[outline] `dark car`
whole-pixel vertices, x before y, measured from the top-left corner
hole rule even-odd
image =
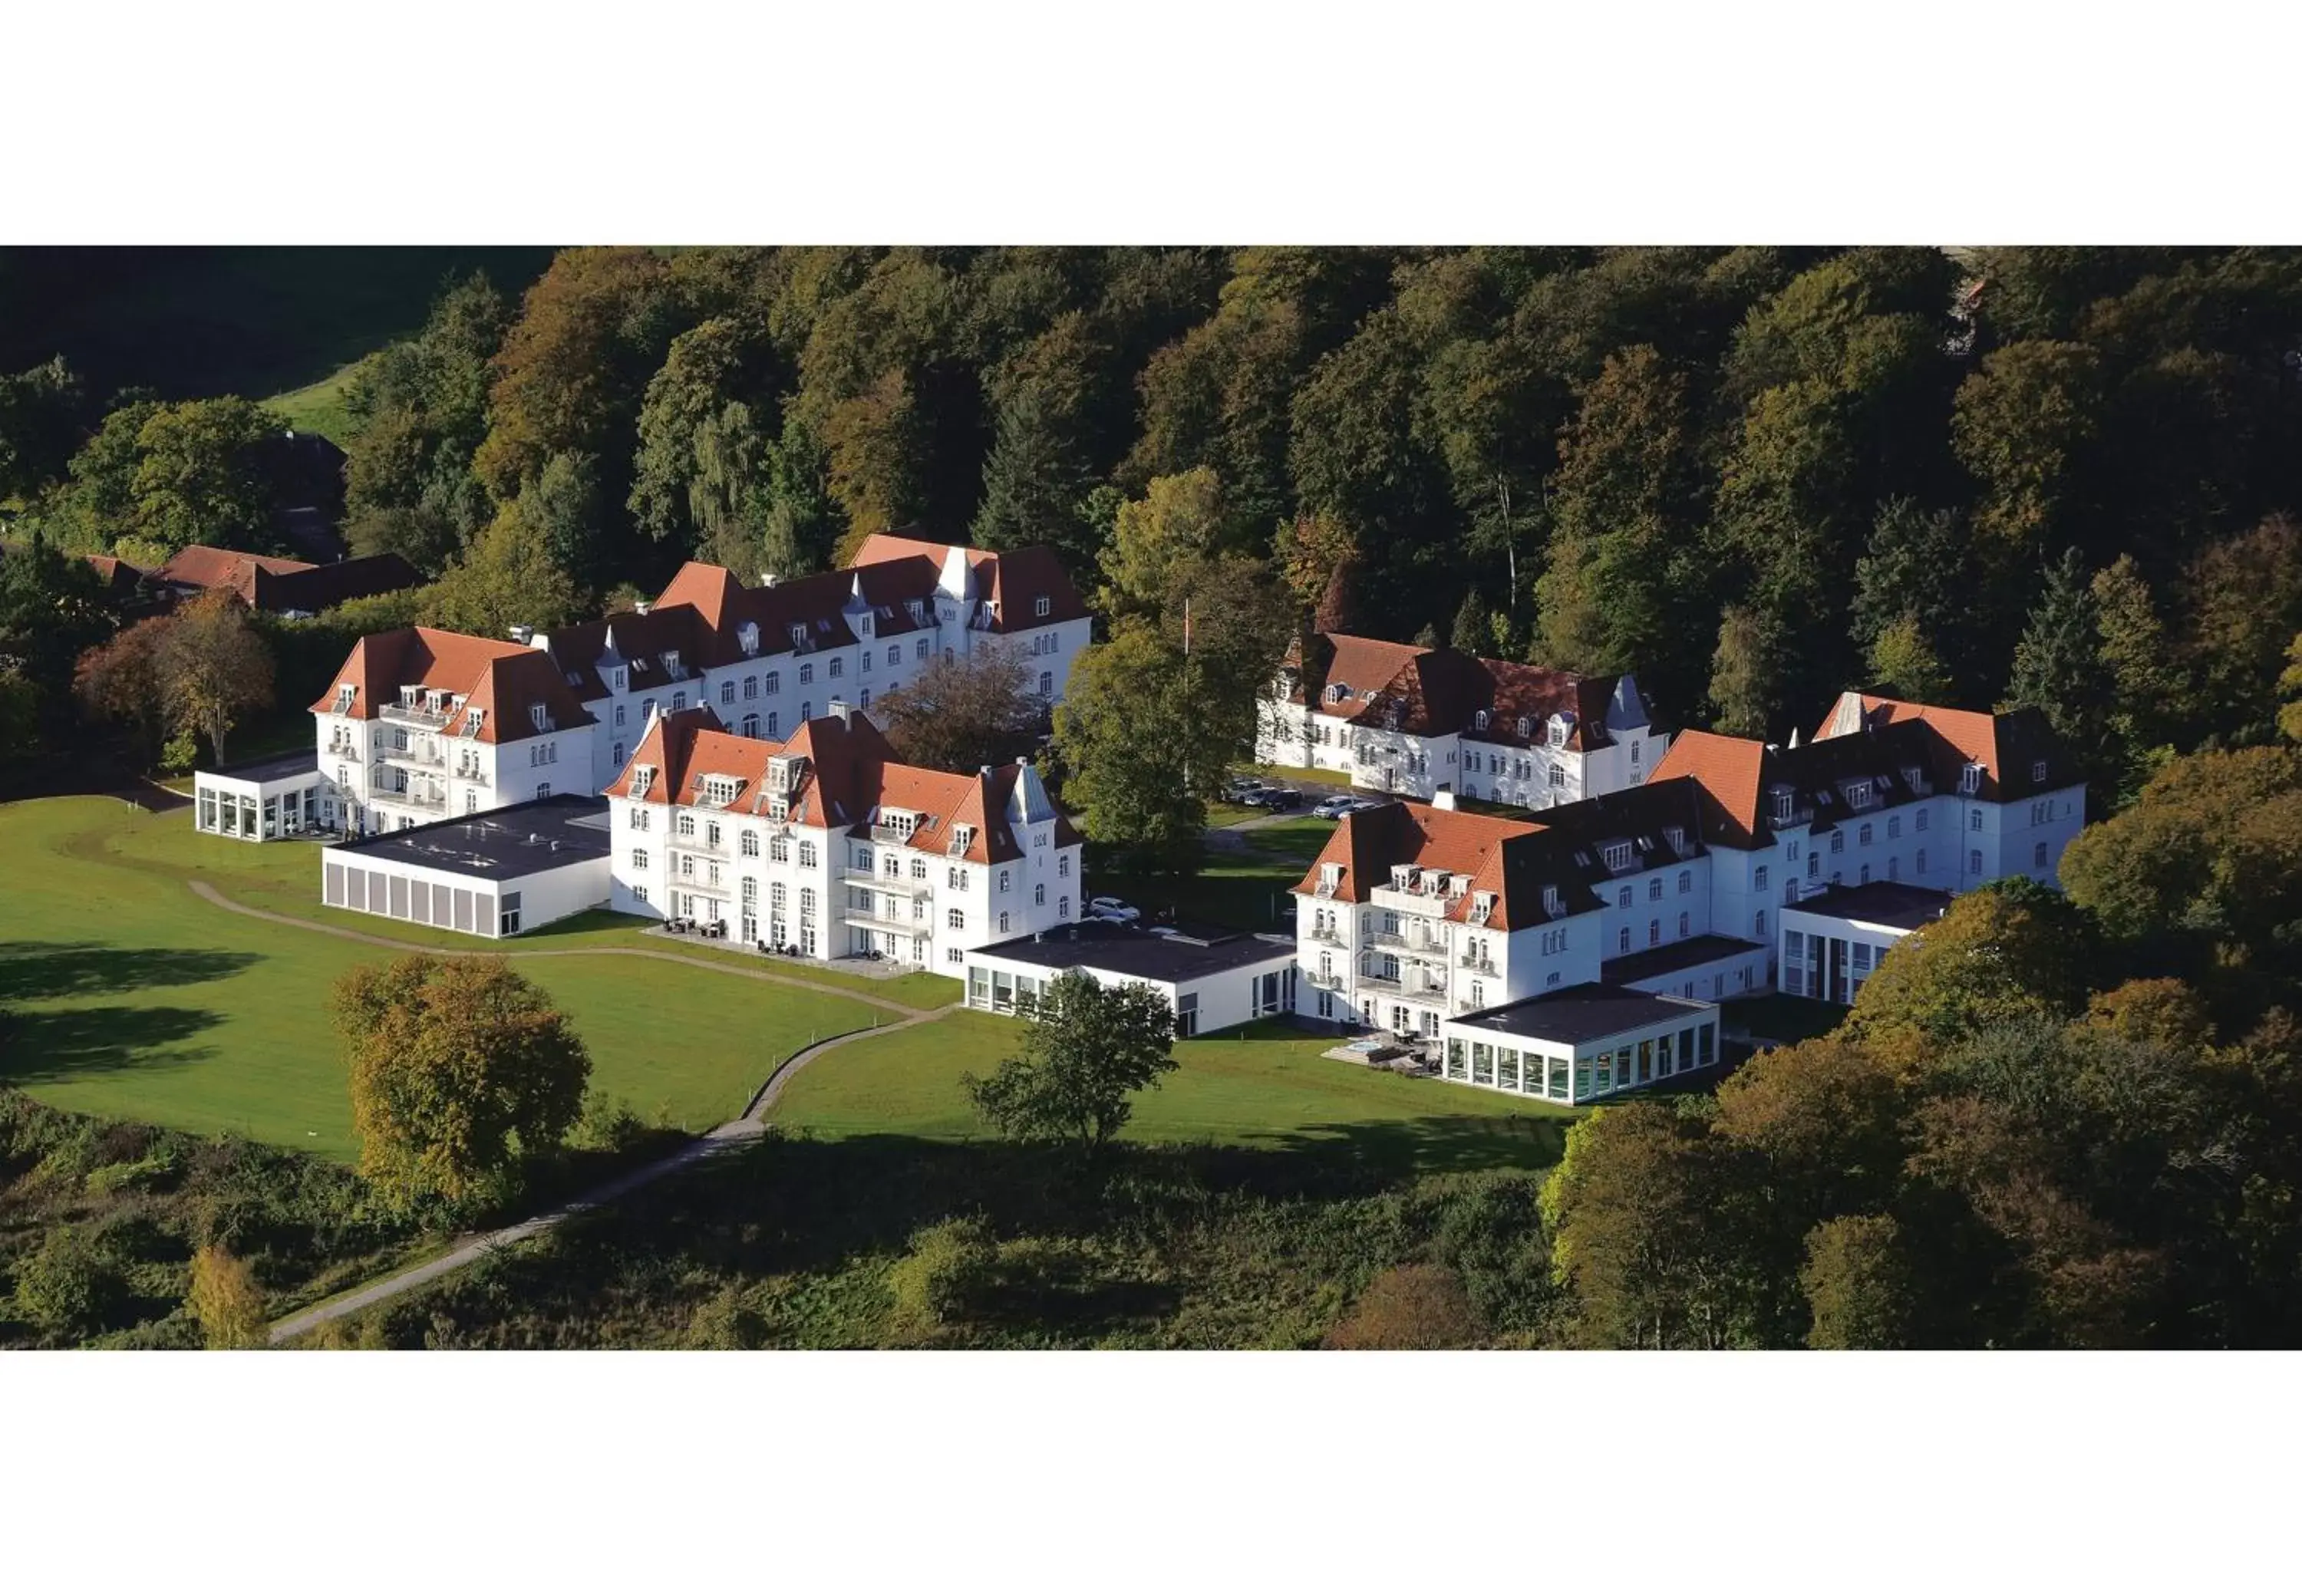
[[[1277,812],[1289,811],[1300,807],[1303,794],[1298,790],[1290,788],[1267,788],[1249,801],[1256,806]]]

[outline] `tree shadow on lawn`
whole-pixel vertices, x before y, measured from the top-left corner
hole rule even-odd
[[[158,1066],[175,1067],[211,1057],[212,1048],[184,1049],[179,1045],[221,1022],[223,1016],[214,1011],[178,1007],[110,1005],[65,1010],[13,1011],[0,1018],[0,1083],[20,1087],[62,1080],[87,1072]],[[147,1056],[154,1049],[172,1049],[160,1058]]]
[[[249,953],[161,947],[127,948],[89,942],[42,942],[18,940],[0,943],[0,1005],[165,987],[189,986],[227,979],[262,961],[263,955]]]

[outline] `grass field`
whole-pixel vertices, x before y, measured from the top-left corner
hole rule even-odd
[[[1570,1112],[1429,1079],[1401,1077],[1318,1056],[1334,1042],[1276,1024],[1177,1044],[1178,1070],[1138,1098],[1126,1138],[1144,1142],[1209,1142],[1270,1150],[1353,1153],[1403,1168],[1544,1167],[1556,1161]],[[772,1116],[778,1124],[823,1136],[891,1135],[959,1140],[989,1134],[969,1105],[960,1078],[965,1072],[987,1074],[1018,1044],[1021,1021],[965,1011],[927,1025],[849,1045],[823,1056],[786,1087]]]
[[[297,433],[321,435],[343,447],[349,433],[350,415],[345,402],[349,380],[357,363],[352,361],[317,382],[294,391],[273,396],[265,402],[285,417]]]
[[[16,1012],[0,1077],[62,1108],[205,1132],[223,1130],[342,1158],[355,1152],[340,1043],[324,1006],[330,985],[351,965],[393,957],[388,951],[234,914],[195,897],[186,883],[196,877],[257,906],[472,948],[475,941],[315,909],[314,849],[304,844],[244,844],[196,835],[185,812],[147,817],[107,799],[45,800],[0,807],[0,856],[10,861],[11,890],[0,903],[0,1003]],[[593,1085],[643,1113],[699,1130],[736,1113],[776,1063],[812,1037],[870,1024],[887,1012],[853,1000],[647,961],[607,957],[527,959],[519,965],[567,1010],[594,1055]],[[618,925],[517,941],[505,950],[661,945]]]

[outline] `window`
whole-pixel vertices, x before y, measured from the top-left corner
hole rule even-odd
[[[1054,679],[1051,672],[1042,671],[1038,677],[1038,694],[1044,699],[1051,699],[1054,695]]]
[[[779,735],[779,711],[769,711],[766,723],[766,735],[772,740]]]
[[[620,742],[613,743],[611,750],[611,762],[619,769],[626,761],[626,745]]]
[[[1915,813],[1913,823],[1914,830],[1922,832],[1928,829],[1928,811],[1923,809]]]
[[[1649,929],[1649,946],[1659,945],[1661,937],[1660,920],[1651,919]]]
[[[739,853],[744,857],[758,857],[760,853],[759,837],[755,832],[746,830],[741,834],[739,844]]]
[[[1778,823],[1787,823],[1791,821],[1794,811],[1794,794],[1789,788],[1777,788],[1772,794],[1774,819]]]
[[[1920,849],[1916,852],[1914,861],[1914,868],[1917,873],[1923,876],[1927,869],[1927,856],[1926,850]]]
[[[844,659],[835,655],[828,663],[828,674],[829,677],[837,678],[844,675]]]
[[[1036,597],[1034,607],[1035,617],[1045,618],[1050,616],[1052,611],[1052,601],[1050,596],[1043,594]]]
[[[1549,733],[1550,744],[1554,748],[1564,748],[1567,741],[1568,725],[1564,716],[1554,716],[1550,723]]]
[[[1626,886],[1618,889],[1617,899],[1617,908],[1627,909],[1632,906],[1633,892],[1631,887]]]
[[[1070,899],[1067,895],[1059,899],[1059,919],[1068,921],[1071,917]]]
[[[770,905],[773,911],[781,915],[786,905],[786,886],[782,882],[770,883]]]
[[[1835,854],[1842,853],[1844,850],[1844,835],[1843,830],[1834,830],[1832,834],[1830,852]]]
[[[1071,857],[1068,853],[1059,854],[1058,864],[1058,874],[1060,878],[1069,878],[1071,869]]]
[[[758,697],[759,685],[757,675],[746,675],[743,679],[743,697],[749,701]]]
[[[1034,897],[1035,906],[1044,906],[1045,901],[1045,883],[1035,883],[1034,887]]]
[[[1664,887],[1662,878],[1658,876],[1650,879],[1648,896],[1650,902],[1659,901],[1664,896]]]
[[[1628,927],[1625,926],[1618,931],[1618,951],[1626,954],[1631,951],[1631,932]]]
[[[613,723],[616,727],[622,728],[626,724],[626,705],[619,701],[613,706]]]
[[[531,705],[531,718],[533,727],[539,731],[547,729],[549,718],[547,705],[538,702]]]
[[[672,694],[671,708],[673,713],[678,713],[686,707],[686,693],[683,690]]]
[[[1010,890],[1011,883],[1011,872],[1004,869],[998,872],[997,882],[997,891],[1003,895]]]
[[[735,681],[731,678],[720,684],[720,701],[723,706],[732,706],[735,701],[736,687]]]
[[[336,713],[348,713],[351,710],[357,689],[355,684],[340,684],[338,688],[335,707]]]
[[[1763,940],[1767,934],[1767,911],[1762,909],[1755,911],[1753,922],[1753,935],[1756,939]]]
[[[798,864],[803,868],[812,868],[818,864],[818,853],[816,845],[812,841],[802,840],[799,844],[798,853]]]
[[[780,672],[771,670],[765,674],[764,691],[769,696],[775,696],[780,693]]]
[[[771,837],[769,843],[769,857],[772,861],[788,862],[790,855],[790,840],[786,835],[776,835]]]
[[[1873,826],[1867,822],[1861,825],[1858,835],[1858,845],[1868,848],[1873,843]]]
[[[755,713],[749,713],[743,717],[740,728],[741,735],[747,738],[758,738],[760,724],[759,716]]]
[[[1762,892],[1768,889],[1768,867],[1760,866],[1756,868],[1753,878],[1754,890]]]
[[[954,930],[962,930],[964,927],[964,913],[961,909],[954,908],[947,911],[946,919],[947,928]]]
[[[867,646],[860,651],[858,658],[860,674],[870,674],[872,668],[873,659],[872,651]]]
[[[1011,915],[1006,911],[1001,911],[998,917],[998,928],[1001,933],[1007,933],[1010,929]]]
[[[2047,777],[2047,765],[2046,760],[2033,761],[2031,768],[2031,780],[2035,783],[2044,783]]]
[[[1970,795],[1979,793],[1983,773],[1980,764],[1971,762],[1963,767],[1958,790],[1963,794]]]
[[[500,935],[506,937],[517,935],[521,929],[522,895],[518,892],[508,892],[503,894],[500,901]]]
[[[813,666],[811,662],[801,664],[798,670],[798,681],[802,685],[811,684],[813,680]]]
[[[1690,916],[1686,911],[1681,911],[1678,917],[1677,928],[1677,936],[1682,939],[1689,936]]]
[[[1900,837],[1901,832],[1901,816],[1889,816],[1887,823],[1887,836],[1890,840]]]
[[[648,869],[649,860],[645,849],[634,848],[630,854],[632,869]]]
[[[1549,777],[1550,785],[1555,789],[1563,789],[1565,784],[1565,772],[1563,767],[1554,765],[1550,769]]]
[[[1627,843],[1613,843],[1603,845],[1602,855],[1607,868],[1611,870],[1627,868],[1631,861],[1631,845]]]
[[[1972,850],[1970,853],[1970,874],[1979,877],[1983,873],[1984,867],[1983,855],[1980,850]]]
[[[1870,806],[1873,797],[1873,784],[1866,779],[1849,783],[1845,790],[1845,796],[1850,808],[1858,811]]]

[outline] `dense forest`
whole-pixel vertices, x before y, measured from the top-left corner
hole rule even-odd
[[[1086,576],[1111,569],[1127,506],[1191,553],[1273,563],[1322,619],[1591,671],[1634,668],[1669,721],[1778,735],[1813,720],[1838,687],[1877,680],[1967,704],[2037,701],[2084,749],[2103,794],[2132,794],[2165,751],[2259,740],[2284,648],[2302,625],[2302,544],[2282,514],[2302,502],[2302,254],[2278,250],[2175,248],[571,248],[517,298],[474,273],[444,285],[423,329],[365,358],[349,378],[345,529],[356,550],[397,550],[441,581],[412,603],[429,620],[478,628],[551,621],[654,584],[690,555],[752,573],[822,568],[866,532],[908,524],[993,546],[1051,542]],[[190,540],[262,542],[262,490],[247,464],[269,423],[252,402],[98,397],[64,362],[9,376],[0,395],[0,496],[63,547],[155,554]]]

